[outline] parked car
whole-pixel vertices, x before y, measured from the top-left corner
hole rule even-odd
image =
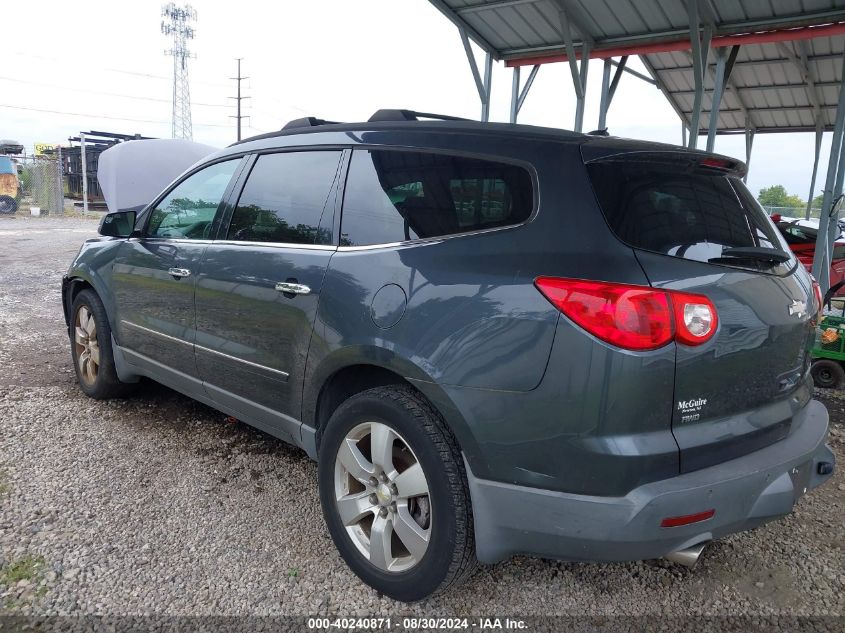
[[[104,217],[99,237],[85,242],[65,277],[62,292],[74,366],[82,391],[95,399],[125,396],[138,377],[151,378],[300,447],[318,462],[319,495],[329,532],[347,565],[371,587],[401,601],[417,600],[456,585],[476,567],[523,553],[568,560],[611,561],[658,558],[694,563],[705,543],[786,515],[800,496],[830,478],[835,458],[826,445],[828,411],[812,397],[809,354],[821,300],[809,275],[740,180],[746,167],[736,160],[671,146],[517,125],[422,119],[410,111],[378,111],[367,123],[333,124],[310,118],[231,146],[190,169],[138,214],[128,211]]]
[[[791,249],[808,271],[812,270],[819,224],[818,218],[803,219],[788,217],[776,214],[771,216],[773,221]],[[833,250],[831,254],[830,279],[830,287],[845,279],[845,235],[840,234],[834,243]],[[845,294],[845,287],[841,286],[834,296],[840,296]]]

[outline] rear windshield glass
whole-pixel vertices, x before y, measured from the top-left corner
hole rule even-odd
[[[634,247],[662,254],[704,262],[723,257],[725,249],[741,247],[772,248],[790,252],[779,232],[739,179],[714,170],[701,168],[693,164],[627,161],[602,161],[588,164],[588,170],[598,201],[611,228],[621,240]],[[758,269],[774,267],[772,263],[737,259],[729,264]],[[720,264],[728,263],[722,258]]]

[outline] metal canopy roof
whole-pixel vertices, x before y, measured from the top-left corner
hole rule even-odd
[[[737,133],[750,129],[759,132],[782,132],[815,131],[817,122],[824,131],[833,129],[838,98],[845,38],[838,36],[805,40],[741,45],[719,109],[717,129],[719,133]],[[689,52],[666,52],[641,56],[643,61],[674,108],[686,123],[690,124],[695,91],[692,73],[692,62]],[[705,79],[701,123],[709,122],[715,75],[715,64],[709,64]]]
[[[845,0],[700,0],[696,3],[702,31],[712,33],[711,47],[727,51],[737,46],[719,110],[718,133],[795,131],[832,130],[842,74],[842,56],[845,45]],[[693,122],[695,83],[688,0],[430,0],[433,4],[493,58],[504,60],[511,67],[567,61],[564,20],[568,22],[572,45],[578,59],[586,48],[591,59],[639,55],[674,108],[688,126]],[[701,132],[706,132],[716,74],[713,49],[703,80],[705,90],[700,121]]]

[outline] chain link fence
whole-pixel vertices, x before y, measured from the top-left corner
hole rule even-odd
[[[806,207],[785,207],[765,205],[761,205],[764,210],[770,215],[779,215],[787,217],[800,218],[804,218],[806,214]],[[813,206],[811,209],[810,217],[817,219],[820,215],[821,209]]]
[[[64,187],[61,169],[61,163],[56,157],[36,158],[23,163],[20,175],[20,191],[18,201],[19,208],[18,213],[37,215],[47,214],[54,215],[61,215],[64,211]]]

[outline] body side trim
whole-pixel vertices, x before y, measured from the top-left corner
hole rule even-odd
[[[225,353],[188,342],[183,340],[131,322],[123,319],[121,323],[128,326],[162,338],[195,348],[196,351],[218,356],[276,375],[286,380],[289,378],[289,373],[236,357]]]

